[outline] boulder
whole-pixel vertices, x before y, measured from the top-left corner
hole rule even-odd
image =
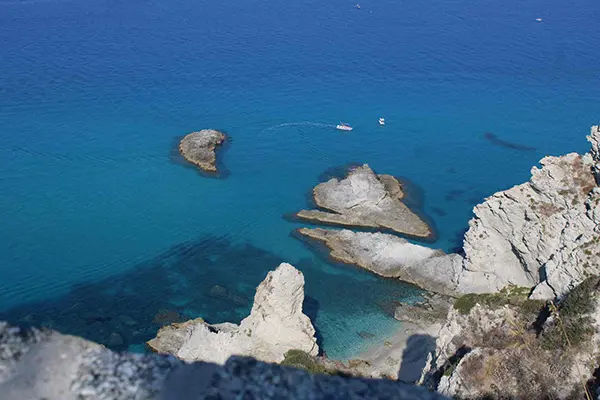
[[[314,201],[321,210],[303,210],[297,213],[297,217],[304,220],[348,227],[365,227],[389,230],[395,232],[412,236],[426,238],[432,236],[432,232],[428,225],[405,205],[400,200],[403,196],[400,183],[390,175],[376,175],[367,164],[352,170],[345,179],[339,180],[335,178],[317,185],[313,191]]]
[[[218,131],[210,129],[203,129],[203,130],[191,133],[185,136],[181,141],[179,145],[179,151],[184,158],[191,163],[197,166],[204,171],[209,172],[217,172],[215,148],[223,143],[226,139],[226,135]]]
[[[281,362],[287,350],[296,349],[314,355],[318,354],[314,328],[309,319],[302,311],[304,296],[304,275],[290,264],[282,263],[277,269],[268,273],[266,279],[258,286],[250,315],[243,320],[239,326],[231,323],[211,325],[201,320],[190,321],[161,328],[156,337],[147,343],[156,352],[172,354],[185,361],[205,361],[223,364],[232,355],[244,355],[268,362]]]

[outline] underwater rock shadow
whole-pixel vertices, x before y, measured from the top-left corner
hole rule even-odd
[[[179,244],[151,259],[140,263],[123,273],[94,282],[75,284],[65,295],[17,306],[0,313],[0,320],[5,320],[15,325],[48,327],[65,333],[83,337],[116,350],[126,350],[131,344],[139,346],[132,350],[143,351],[145,342],[155,336],[159,328],[165,324],[201,317],[210,322],[229,322],[238,323],[249,314],[257,285],[265,278],[267,272],[277,267],[284,260],[277,255],[248,244],[234,245],[222,237],[206,236],[198,240]]]
[[[315,267],[310,259],[285,260],[280,256],[250,244],[235,244],[222,237],[208,235],[195,240],[178,244],[152,258],[138,264],[121,274],[108,277],[99,281],[76,284],[64,295],[16,306],[0,313],[0,319],[15,325],[45,327],[100,343],[114,350],[142,352],[149,351],[144,344],[156,336],[157,331],[164,325],[200,317],[211,323],[231,322],[237,324],[250,313],[258,284],[282,262],[289,262],[305,273],[306,284],[314,287],[314,281],[326,281],[326,273]],[[322,352],[324,339],[315,322],[322,306],[317,299],[307,294],[305,289],[304,311],[315,327],[315,336]]]
[[[217,179],[225,179],[230,176],[231,172],[225,167],[223,160],[225,155],[229,150],[233,139],[224,131],[219,130],[226,135],[226,139],[215,149],[216,157],[216,164],[217,172],[210,172],[202,170],[202,169],[186,160],[179,151],[179,145],[181,141],[186,135],[175,136],[172,140],[169,153],[169,159],[172,164],[179,165],[189,169],[193,170],[201,176],[206,178]]]
[[[525,151],[535,151],[538,150],[534,147],[527,146],[503,140],[491,132],[487,132],[484,134],[484,138],[494,145],[514,150]]]

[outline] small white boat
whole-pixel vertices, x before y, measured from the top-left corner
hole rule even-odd
[[[536,18],[536,22],[542,22],[543,21],[542,18]]]
[[[379,118],[379,125],[384,126],[385,124],[385,119],[383,118]]]
[[[360,4],[358,4],[356,5],[357,9],[360,9],[360,7],[361,9]]]
[[[353,129],[349,124],[345,123],[341,123],[336,126],[336,129],[346,131],[352,131]]]

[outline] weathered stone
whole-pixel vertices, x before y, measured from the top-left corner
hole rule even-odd
[[[317,205],[322,210],[302,210],[297,215],[300,219],[350,227],[368,227],[388,230],[417,237],[428,237],[432,235],[432,231],[425,222],[400,201],[403,196],[400,183],[390,175],[376,175],[366,164],[352,170],[345,179],[339,180],[334,178],[315,187],[313,191],[314,199]]]
[[[474,209],[475,216],[470,222],[464,241],[465,260],[464,269],[459,277],[459,290],[463,292],[493,292],[509,285],[532,287],[542,283],[543,287],[534,292],[537,297],[549,298],[563,295],[588,276],[600,273],[598,258],[600,251],[600,190],[596,186],[594,174],[600,163],[600,131],[594,126],[588,139],[592,145],[591,152],[582,156],[574,153],[558,157],[544,157],[540,162],[541,168],[534,167],[529,182],[495,194]]]
[[[258,287],[250,315],[241,322],[239,326],[230,323],[210,325],[202,321],[196,321],[164,327],[158,333],[156,338],[148,342],[149,347],[159,352],[172,354],[186,361],[208,361],[222,364],[232,355],[248,355],[264,361],[281,363],[287,350],[296,349],[301,350],[315,356],[318,352],[314,329],[309,319],[301,310],[304,299],[304,277],[302,273],[289,264],[283,263],[275,271],[269,272],[266,278]]]
[[[179,147],[179,151],[186,160],[197,166],[201,169],[207,172],[217,172],[215,148],[226,140],[225,134],[215,130],[209,129],[205,129],[200,131],[191,133],[185,136],[181,141]]]
[[[393,235],[380,233],[355,232],[348,230],[316,229],[302,228],[297,231],[304,236],[324,243],[330,250],[331,257],[338,261],[359,266],[382,276],[397,278],[414,284],[428,290],[446,294],[455,294],[456,279],[462,267],[462,258],[457,254],[446,255],[442,251],[412,244],[406,240]]]

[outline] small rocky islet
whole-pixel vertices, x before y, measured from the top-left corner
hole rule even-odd
[[[430,238],[433,234],[431,228],[416,214],[405,205],[401,200],[404,195],[400,184],[397,179],[389,175],[378,175],[366,164],[362,166],[352,169],[345,178],[340,180],[333,178],[326,182],[318,184],[313,190],[313,197],[318,210],[302,210],[295,215],[299,219],[312,222],[338,226],[382,229],[397,233],[420,238]]]
[[[210,173],[214,173],[218,172],[216,162],[216,148],[222,144],[228,137],[223,133],[213,129],[204,129],[199,131],[190,133],[183,137],[179,144],[179,152],[187,161],[195,165],[203,171]]]

